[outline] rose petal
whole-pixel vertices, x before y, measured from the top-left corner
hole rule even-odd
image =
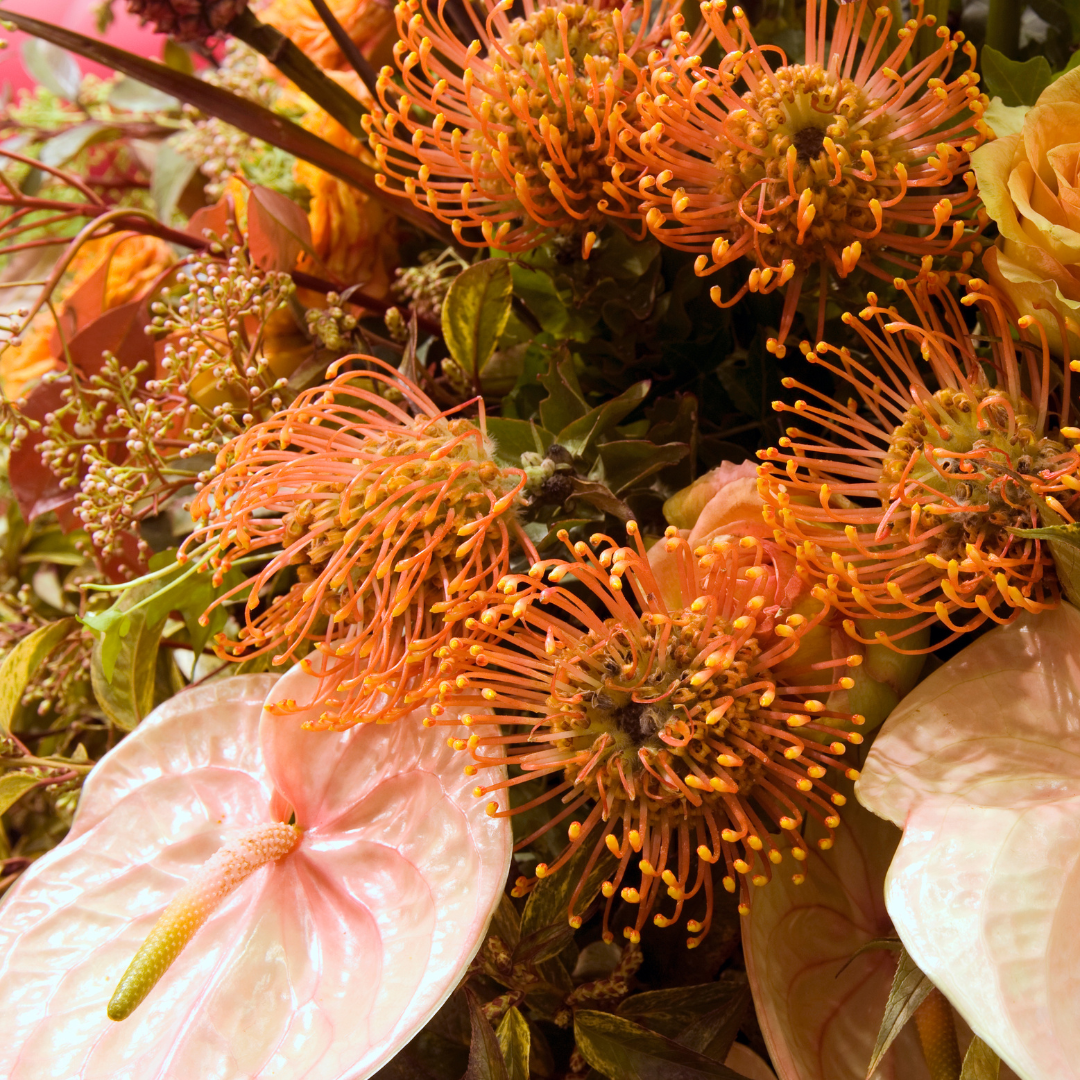
[[[829,852],[808,851],[805,883],[796,886],[787,874],[775,873],[773,881],[753,892],[750,914],[744,918],[744,951],[759,1021],[780,1080],[864,1080],[896,969],[896,952],[873,949],[851,960],[857,950],[871,940],[893,935],[892,926],[884,907],[882,887],[889,858],[899,838],[894,828],[850,801]],[[927,1080],[929,1074],[913,1028],[900,1034],[876,1075],[881,1080]]]
[[[989,632],[920,684],[886,722],[870,753],[857,788],[859,798],[874,811],[904,825],[904,835],[886,882],[886,902],[895,926],[915,962],[951,1000],[973,1029],[1025,1080],[1080,1078],[1080,827],[1080,660],[1074,648],[1080,629],[1080,612],[1067,605]]]
[[[95,768],[78,833],[29,868],[6,899],[0,933],[0,970],[8,1006],[0,1016],[0,1075],[10,1080],[162,1080],[169,1078],[352,1080],[368,1076],[412,1037],[456,985],[480,943],[491,912],[501,895],[510,856],[510,828],[506,819],[490,818],[466,786],[460,765],[445,745],[446,728],[420,738],[404,724],[358,728],[342,735],[303,732],[274,716],[277,750],[290,741],[291,800],[320,808],[295,852],[249,876],[209,919],[135,1013],[120,1024],[107,1019],[105,1009],[117,981],[165,905],[224,841],[270,819],[271,780],[255,737],[264,711],[250,679],[233,679],[172,698]],[[382,760],[377,782],[367,765]]]

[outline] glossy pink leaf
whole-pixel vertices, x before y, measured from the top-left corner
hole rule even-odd
[[[851,959],[868,942],[894,935],[883,900],[883,884],[889,860],[899,838],[897,830],[849,800],[832,850],[822,853],[811,847],[805,864],[806,881],[796,886],[787,874],[775,873],[773,881],[753,892],[750,914],[744,917],[744,951],[760,1025],[780,1080],[864,1080],[888,997],[897,960],[896,951],[873,949]],[[929,1080],[929,1073],[913,1028],[903,1031],[887,1054],[878,1073],[879,1080]]]
[[[0,932],[0,972],[7,1006],[0,1015],[0,1075],[10,1080],[159,1080],[190,1077],[355,1080],[370,1075],[419,1029],[452,991],[477,949],[506,878],[511,844],[508,822],[488,817],[442,732],[428,732],[408,718],[395,725],[357,727],[345,733],[302,732],[302,716],[264,717],[261,708],[268,691],[302,700],[316,681],[296,669],[279,681],[267,676],[236,677],[185,692],[162,706],[94,769],[69,838],[31,867],[4,901]],[[224,843],[260,824],[288,818],[291,802],[304,835],[294,852],[257,870],[222,903],[131,1017],[117,1024],[106,1018],[105,1007],[127,964],[170,899]]]
[[[1080,1076],[1080,782],[1080,612],[1067,605],[989,632],[921,683],[891,715],[875,741],[856,791],[862,803],[904,828],[904,837],[890,868],[886,888],[887,907],[910,954],[979,1035],[1025,1080],[1066,1080]]]

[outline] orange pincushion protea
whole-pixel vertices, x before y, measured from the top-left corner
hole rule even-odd
[[[385,184],[394,181],[416,204],[450,225],[461,242],[513,251],[527,250],[552,234],[579,237],[586,257],[605,218],[605,185],[610,182],[611,123],[621,113],[630,124],[637,118],[636,98],[651,51],[662,45],[669,33],[666,20],[677,7],[675,0],[631,0],[620,6],[548,0],[524,0],[522,17],[509,18],[510,0],[484,1],[484,22],[470,3],[463,6],[477,38],[469,44],[427,0],[401,0],[396,9],[400,39],[394,50],[407,93],[398,99],[387,67],[379,79],[382,108],[365,121]],[[462,236],[463,227],[480,227],[483,240]]]
[[[988,101],[978,90],[974,47],[942,27],[937,32],[941,44],[930,56],[905,68],[919,28],[935,26],[933,16],[922,16],[922,0],[915,0],[916,15],[899,32],[899,45],[882,60],[892,19],[887,6],[877,8],[870,28],[864,26],[868,0],[840,6],[831,41],[826,41],[825,2],[810,0],[807,6],[805,64],[788,63],[781,50],[754,42],[745,14],[737,7],[732,10],[738,40],[725,20],[726,0],[702,3],[704,18],[725,54],[717,69],[707,68],[688,46],[676,41],[673,59],[652,69],[650,89],[640,97],[641,124],[624,126],[617,142],[642,172],[615,165],[615,185],[628,217],[645,213],[648,226],[666,245],[700,253],[696,272],[706,276],[745,256],[754,263],[745,285],[726,301],[715,286],[712,299],[723,307],[736,302],[747,290],[764,293],[788,287],[778,337],[769,344],[781,357],[803,283],[812,271],[819,275],[818,338],[822,334],[829,276],[847,277],[858,264],[889,282],[899,272],[917,271],[928,257],[957,253],[967,268],[980,245],[972,239],[963,244],[967,222],[958,215],[978,205],[968,157],[989,132],[980,117]],[[958,49],[969,58],[968,70],[949,77]],[[965,186],[946,195],[943,189],[962,173]],[[779,53],[779,64],[771,63],[765,52]]]
[[[238,436],[218,454],[219,474],[201,489],[192,505],[192,516],[203,523],[187,541],[187,550],[215,538],[218,546],[209,559],[219,579],[238,558],[267,551],[269,562],[252,580],[226,592],[218,604],[250,589],[245,623],[236,642],[218,638],[219,653],[234,660],[270,652],[276,665],[304,655],[313,645],[323,657],[315,667],[320,677],[321,726],[339,729],[361,721],[391,721],[423,700],[436,667],[434,653],[445,641],[470,594],[492,587],[508,569],[512,536],[534,555],[515,518],[514,501],[527,479],[521,470],[501,468],[493,461],[482,410],[476,423],[460,415],[464,405],[443,413],[415,386],[379,360],[363,358],[373,369],[342,374],[326,386],[302,393],[289,408]],[[297,581],[257,615],[260,591],[290,567]],[[401,396],[399,405],[378,394],[380,384]],[[310,703],[281,702],[282,713],[310,707]]]
[[[479,736],[459,744],[470,750],[477,767],[519,765],[519,776],[475,789],[478,796],[549,774],[562,779],[518,811],[555,798],[566,804],[541,832],[570,818],[568,846],[554,864],[537,866],[537,878],[554,873],[585,843],[594,846],[568,910],[572,927],[582,923],[577,907],[585,879],[607,849],[619,859],[616,871],[601,889],[608,901],[603,934],[610,941],[609,916],[616,895],[638,908],[624,935],[636,943],[650,913],[666,895],[675,902],[671,914],[654,914],[654,924],[667,927],[682,918],[686,902],[704,893],[703,917],[688,920],[691,948],[707,933],[713,908],[713,864],[724,860],[723,887],[748,901],[747,880],[763,886],[789,849],[799,882],[807,849],[802,829],[807,815],[825,826],[820,846],[828,848],[845,798],[821,780],[850,743],[863,741],[857,732],[836,730],[829,718],[861,724],[862,718],[830,711],[825,699],[853,682],[836,670],[860,663],[856,656],[799,665],[799,641],[828,615],[825,603],[812,618],[782,609],[783,580],[770,556],[771,540],[717,538],[695,555],[673,527],[662,541],[678,559],[683,595],[670,607],[653,575],[635,524],[628,524],[636,548],[620,547],[605,536],[599,554],[583,542],[571,546],[572,561],[552,559],[534,564],[527,576],[508,576],[483,612],[465,620],[465,632],[440,650],[445,678],[433,716],[445,705],[472,706],[465,724],[503,724],[503,736]],[[590,602],[559,584],[570,575],[584,586]],[[519,894],[533,884],[520,878]]]
[[[1018,320],[1018,342],[1001,296],[976,278],[961,303],[978,307],[989,355],[979,355],[959,306],[949,292],[907,291],[917,311],[915,324],[902,319],[897,310],[880,307],[874,294],[858,319],[847,313],[843,320],[859,334],[876,366],[825,343],[801,346],[808,360],[824,367],[854,392],[837,400],[788,378],[783,385],[806,392],[809,399],[773,406],[817,425],[814,433],[789,427],[779,447],[762,451],[760,490],[778,537],[794,552],[810,578],[825,585],[831,603],[844,615],[846,632],[864,643],[883,642],[904,653],[907,636],[940,621],[951,633],[948,642],[990,620],[1005,624],[1021,610],[1037,612],[1058,602],[1053,560],[1045,542],[1011,532],[1074,519],[1080,505],[1080,454],[1066,443],[1080,437],[1080,430],[1068,426],[1069,363],[1054,371],[1044,332],[1028,316]],[[1062,416],[1052,413],[1049,395],[1062,385]],[[872,638],[860,623],[875,619]]]

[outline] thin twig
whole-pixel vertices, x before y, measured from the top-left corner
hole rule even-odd
[[[377,102],[379,98],[377,88],[378,76],[374,68],[366,58],[330,9],[324,0],[310,0],[313,6],[329,32],[349,63],[372,95],[372,99]]]

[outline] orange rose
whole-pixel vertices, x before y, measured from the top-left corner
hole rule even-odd
[[[1003,135],[972,153],[972,162],[986,210],[1001,230],[996,246],[984,253],[984,263],[989,280],[1009,297],[1020,313],[1034,316],[1044,328],[1053,349],[1063,352],[1061,325],[1067,326],[1071,355],[1080,355],[1080,67],[1054,81],[1026,114],[1020,131]]]

